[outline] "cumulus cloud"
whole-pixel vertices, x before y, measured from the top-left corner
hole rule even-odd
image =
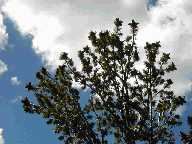
[[[0,127],[0,144],[4,144],[3,131],[2,127],[1,129]]]
[[[29,0],[25,1],[21,0],[8,0],[2,5],[2,10],[4,14],[12,19],[15,23],[20,32],[24,35],[32,35],[33,47],[36,53],[42,56],[42,60],[48,65],[54,68],[60,63],[58,59],[61,52],[64,51],[68,52],[78,65],[77,51],[87,44],[88,44],[87,37],[89,30],[99,31],[102,29],[112,29],[112,22],[115,17],[119,17],[125,21],[125,24],[133,18],[140,22],[140,28],[137,40],[139,47],[143,47],[146,41],[152,42],[156,41],[160,41],[164,50],[170,52],[176,63],[179,70],[172,75],[176,82],[175,89],[178,93],[182,93],[190,87],[192,76],[191,77],[192,69],[191,58],[192,52],[192,31],[191,27],[192,23],[192,1],[186,0],[158,0],[156,6],[147,11],[147,0],[123,0],[115,1],[117,0],[77,0],[73,1],[69,0]]]
[[[149,12],[150,18],[150,20],[142,26],[139,33],[138,42],[140,45],[144,45],[145,41],[153,42],[154,41],[160,41],[162,45],[164,51],[166,51],[170,52],[178,68],[178,71],[173,74],[175,75],[172,75],[175,80],[175,84],[174,88],[178,94],[183,94],[186,90],[191,88],[191,84],[192,76],[191,78],[192,71],[191,66],[192,68],[192,62],[191,64],[192,59],[191,54],[192,56],[192,31],[191,27],[192,23],[192,1],[184,0],[159,0],[156,7],[155,7]]]
[[[2,10],[5,14],[11,18],[16,23],[17,27],[24,36],[29,34],[33,36],[33,47],[36,53],[42,56],[42,60],[48,65],[54,67],[60,63],[58,59],[61,52],[64,51],[68,52],[75,60],[78,64],[77,51],[87,44],[87,36],[89,31],[92,30],[99,31],[97,30],[112,28],[111,24],[114,18],[117,17],[125,18],[129,20],[135,17],[142,20],[146,18],[147,14],[147,10],[146,6],[145,1],[141,3],[137,2],[138,9],[135,7],[130,7],[122,1],[110,0],[97,0],[99,1],[91,0],[78,0],[74,1],[68,0],[30,0],[26,1],[20,0],[7,0],[7,2],[3,5]]]
[[[0,49],[5,49],[5,47],[7,43],[8,38],[8,34],[6,32],[6,27],[3,23],[3,16],[1,12],[0,13]]]
[[[4,50],[6,45],[8,41],[8,33],[6,31],[6,27],[3,22],[4,18],[4,16],[2,11],[0,8],[0,50]],[[2,7],[3,6],[5,1],[4,0],[0,0],[0,7]]]
[[[20,85],[21,82],[19,80],[17,76],[15,76],[11,77],[11,81],[10,79],[12,85]]]
[[[7,65],[1,60],[0,61],[0,76],[5,73],[8,69]]]

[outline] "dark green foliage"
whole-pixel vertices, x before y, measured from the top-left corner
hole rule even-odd
[[[47,124],[54,125],[54,132],[60,135],[58,140],[63,140],[67,143],[73,143],[74,141],[78,141],[83,143],[86,142],[99,143],[96,137],[94,132],[92,131],[91,126],[88,121],[85,117],[83,112],[80,107],[79,100],[79,94],[78,90],[72,87],[72,80],[71,75],[65,66],[59,66],[56,71],[55,76],[51,76],[44,68],[39,72],[38,72],[36,76],[38,80],[38,84],[32,86],[30,82],[26,87],[27,89],[33,91],[36,97],[37,101],[36,105],[29,102],[27,97],[22,100],[24,111],[31,113],[36,113],[40,115],[47,120]]]
[[[44,67],[36,76],[39,82],[35,85],[29,83],[26,87],[36,95],[37,103],[33,104],[26,98],[22,101],[24,110],[30,113],[36,113],[47,119],[47,124],[53,125],[56,133],[60,134],[59,139],[63,140],[67,143],[107,143],[109,139],[107,137],[110,135],[115,138],[115,143],[122,143],[133,144],[137,141],[143,141],[151,144],[158,143],[174,143],[173,133],[171,130],[172,127],[180,124],[180,116],[175,114],[176,109],[185,102],[184,97],[174,95],[170,88],[173,83],[171,79],[167,78],[166,74],[176,70],[175,64],[170,60],[170,54],[164,53],[159,55],[159,50],[161,47],[160,42],[150,43],[146,43],[145,50],[146,58],[144,61],[144,68],[142,69],[138,66],[141,62],[138,49],[135,42],[138,29],[138,24],[133,20],[128,24],[131,30],[131,34],[124,38],[121,28],[123,22],[117,18],[114,23],[115,27],[113,32],[108,31],[101,31],[100,33],[90,32],[89,38],[93,47],[86,46],[79,52],[79,56],[82,66],[81,71],[77,71],[72,60],[68,57],[67,53],[63,53],[60,58],[64,61],[63,65],[57,68],[55,76],[51,76]],[[82,87],[82,89],[88,88],[91,92],[90,99],[84,108],[81,108],[79,102],[79,93],[77,89],[71,86],[74,81],[78,82]]]

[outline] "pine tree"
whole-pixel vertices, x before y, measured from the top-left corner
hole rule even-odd
[[[158,53],[161,47],[160,42],[148,43],[144,47],[146,58],[141,60],[139,54],[139,50],[136,44],[136,37],[138,29],[138,23],[133,20],[128,24],[130,28],[131,34],[125,37],[122,32],[122,21],[118,18],[114,20],[115,29],[111,32],[107,30],[98,33],[91,31],[88,38],[91,42],[92,46],[85,46],[79,53],[79,58],[82,66],[82,70],[77,70],[73,63],[72,59],[68,57],[67,53],[63,53],[60,57],[64,64],[57,68],[55,75],[52,75],[44,68],[36,74],[38,81],[34,86],[30,83],[25,87],[36,95],[37,101],[34,105],[27,97],[22,100],[24,111],[31,113],[36,113],[47,119],[47,123],[53,125],[56,133],[60,134],[59,139],[67,143],[89,143],[98,144],[111,143],[110,138],[113,137],[113,143],[121,143],[134,144],[139,141],[151,144],[160,143],[174,143],[175,139],[172,129],[174,126],[181,125],[180,116],[174,113],[177,108],[185,103],[184,97],[175,95],[171,88],[173,81],[165,75],[176,70],[176,66],[171,60],[169,53]],[[86,88],[91,91],[90,98],[85,107],[80,107],[79,97],[79,91]],[[81,85],[81,89],[77,89],[71,85],[75,81]],[[141,64],[145,67],[141,69],[137,64]]]

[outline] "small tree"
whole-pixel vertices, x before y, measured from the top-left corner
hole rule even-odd
[[[98,34],[95,32],[90,32],[88,39],[92,42],[92,47],[86,46],[79,52],[79,56],[82,66],[81,71],[76,70],[72,60],[64,52],[61,56],[61,60],[65,63],[58,67],[53,77],[44,67],[36,76],[39,82],[33,86],[30,82],[26,87],[36,95],[37,100],[36,104],[31,103],[26,96],[22,101],[25,112],[36,113],[41,115],[47,119],[47,123],[53,125],[56,133],[60,134],[59,140],[65,140],[65,143],[86,143],[103,144],[109,142],[109,135],[114,138],[115,143],[122,143],[133,144],[138,141],[147,142],[151,144],[158,143],[174,143],[175,139],[172,127],[180,123],[180,117],[174,113],[176,109],[185,102],[184,97],[180,96],[175,96],[170,87],[173,83],[171,79],[167,78],[166,74],[176,70],[175,64],[170,59],[170,53],[165,53],[159,54],[160,42],[150,43],[146,43],[145,50],[146,58],[144,61],[144,68],[140,71],[137,64],[141,62],[136,44],[136,36],[138,28],[138,24],[133,20],[128,24],[131,29],[131,35],[124,37],[121,30],[123,22],[117,18],[114,22],[115,26],[114,31],[102,31]],[[91,92],[90,99],[84,108],[80,107],[79,98],[79,90],[71,86],[74,80],[82,86],[82,89],[88,88]]]

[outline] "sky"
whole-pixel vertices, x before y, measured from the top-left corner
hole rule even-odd
[[[50,71],[54,71],[56,67],[60,64],[59,57],[60,53],[64,51],[69,53],[70,57],[74,59],[76,67],[79,67],[79,61],[77,57],[77,51],[81,49],[84,45],[90,44],[87,37],[90,30],[97,31],[108,29],[113,30],[113,21],[117,16],[124,21],[123,28],[124,33],[128,32],[128,28],[127,24],[133,19],[140,23],[137,40],[138,47],[141,48],[145,45],[146,41],[151,42],[160,41],[162,46],[161,51],[171,52],[170,53],[177,66],[178,70],[171,75],[175,83],[173,87],[177,95],[186,95],[188,103],[187,106],[181,108],[177,111],[183,115],[191,112],[190,104],[191,100],[190,94],[192,81],[192,31],[191,27],[192,23],[192,0],[113,0],[0,0],[0,116],[0,144],[40,144],[44,143],[49,144],[57,143],[57,137],[53,133],[51,127],[47,126],[40,117],[24,113],[20,101],[25,96],[33,97],[24,89],[26,83],[35,81],[35,73],[43,66],[47,67]],[[81,95],[87,95],[84,91]],[[142,56],[143,52],[141,49],[140,53]],[[83,99],[82,103],[87,100]]]

